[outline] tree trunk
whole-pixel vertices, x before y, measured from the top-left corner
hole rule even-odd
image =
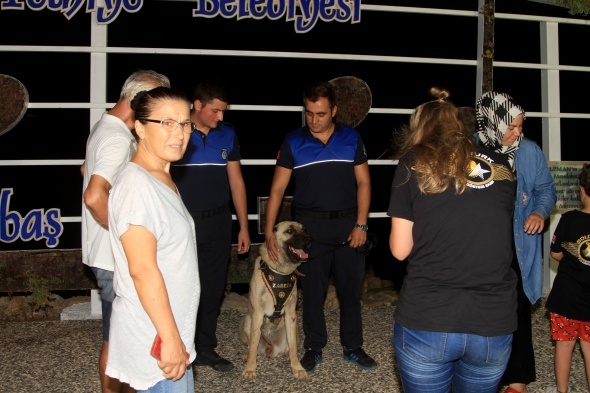
[[[495,0],[484,0],[483,10],[482,10],[484,17],[483,49],[482,80],[482,94],[493,90],[493,71],[494,49],[494,33],[495,11]]]

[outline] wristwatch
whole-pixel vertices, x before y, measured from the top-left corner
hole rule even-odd
[[[361,229],[363,232],[367,232],[368,230],[368,225],[364,224],[355,223],[354,227],[357,228]]]

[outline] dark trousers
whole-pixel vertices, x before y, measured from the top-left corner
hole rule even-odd
[[[356,215],[333,219],[301,217],[295,216],[296,220],[302,223],[313,240],[309,253],[309,260],[299,267],[299,271],[305,275],[301,277],[301,284],[303,299],[303,328],[305,335],[304,348],[322,349],[327,344],[327,331],[324,310],[324,304],[330,273],[334,275],[337,293],[340,305],[340,340],[342,345],[351,349],[355,349],[363,345],[363,334],[360,298],[365,271],[365,258],[353,249],[346,247],[337,247],[345,241],[355,225]]]
[[[213,350],[217,345],[216,331],[217,327],[217,321],[227,280],[227,273],[231,252],[232,221],[231,212],[227,211],[214,216],[204,218],[194,217],[196,231],[198,263],[201,291],[200,301],[197,316],[197,321],[195,337],[195,344],[197,353]]]
[[[528,384],[536,380],[535,360],[534,355],[532,333],[531,308],[531,304],[525,293],[523,288],[522,277],[518,263],[515,258],[511,266],[518,276],[517,289],[517,313],[518,325],[517,330],[513,333],[512,350],[510,358],[505,372],[501,381],[506,384],[515,383],[521,383]]]

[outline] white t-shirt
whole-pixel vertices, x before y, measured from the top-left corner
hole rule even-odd
[[[165,282],[171,307],[181,338],[189,353],[191,363],[197,355],[194,346],[197,310],[201,291],[197,261],[196,235],[193,220],[179,195],[140,166],[130,162],[121,172],[112,189],[109,199],[109,219],[110,237],[115,259],[114,286],[116,297],[114,301],[110,325],[109,351],[106,372],[109,376],[128,383],[137,390],[146,390],[164,378],[155,359],[148,354],[156,334],[155,327],[141,304],[129,271],[129,267],[120,238],[132,225],[141,225],[153,234],[157,240],[157,263]]]
[[[92,175],[99,175],[113,185],[117,177],[136,152],[137,148],[137,143],[134,137],[126,125],[120,118],[104,113],[101,118],[92,129],[87,142],[85,161],[85,168],[83,184],[83,193],[87,187]],[[82,260],[84,264],[110,271],[114,271],[114,261],[107,229],[103,227],[96,221],[82,200]]]

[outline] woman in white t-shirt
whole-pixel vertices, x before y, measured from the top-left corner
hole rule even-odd
[[[194,392],[194,382],[190,364],[195,359],[194,337],[200,292],[194,223],[183,203],[169,173],[170,163],[182,158],[194,127],[190,120],[190,105],[184,94],[169,88],[159,87],[139,94],[131,103],[135,113],[135,129],[138,139],[138,152],[122,171],[113,186],[109,199],[109,229],[115,261],[114,287],[116,292],[111,319],[109,351],[106,374],[128,384],[139,392],[150,392],[163,387],[171,392]],[[160,355],[159,360],[149,354],[156,335],[161,338]]]

